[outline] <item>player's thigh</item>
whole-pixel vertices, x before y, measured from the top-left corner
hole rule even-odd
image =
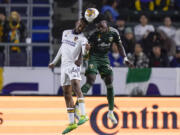
[[[96,74],[92,73],[88,73],[87,75],[86,73],[86,82],[91,85],[93,85],[96,79]]]
[[[62,85],[64,96],[71,96],[72,94],[72,86],[70,85],[64,85],[63,87]]]
[[[88,63],[88,67],[87,67],[85,75],[87,76],[88,74],[92,74],[96,75],[98,72],[97,65],[97,61],[93,60],[89,60]]]
[[[113,73],[112,68],[108,62],[109,61],[102,61],[98,63],[98,70],[102,78],[103,78],[107,76],[113,76]]]
[[[66,86],[71,85],[71,82],[69,77],[67,73],[67,69],[66,68],[62,68],[61,71],[61,86]]]
[[[80,89],[80,80],[76,79],[72,79],[71,82],[73,90],[75,91],[79,89]]]
[[[113,83],[113,75],[111,74],[104,76],[103,81],[104,79],[105,84],[108,85]]]

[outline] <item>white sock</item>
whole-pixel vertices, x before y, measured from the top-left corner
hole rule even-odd
[[[113,112],[113,110],[109,110],[108,113],[112,114]]]
[[[70,124],[74,124],[75,123],[74,112],[74,108],[67,108],[68,115]]]
[[[85,115],[86,114],[85,107],[84,98],[78,98],[79,108],[81,112],[81,115]]]

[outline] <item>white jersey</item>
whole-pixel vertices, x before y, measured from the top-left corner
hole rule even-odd
[[[63,32],[62,39],[62,44],[54,60],[53,60],[52,64],[56,64],[60,57],[61,57],[61,86],[71,85],[71,80],[77,79],[75,80],[81,80],[80,69],[75,63],[75,62],[82,51],[82,54],[84,54],[85,50],[85,46],[88,42],[88,41],[82,33],[80,34],[75,34],[74,35],[73,30],[66,30]]]
[[[81,52],[81,50],[84,55],[85,47],[85,46],[88,42],[88,41],[84,35],[83,33],[79,34],[75,34],[74,35],[73,30],[66,30],[63,32],[62,39],[62,44],[55,58],[52,63],[55,64],[56,64],[60,57],[61,55],[61,65],[64,66],[74,63],[77,59],[79,55]]]

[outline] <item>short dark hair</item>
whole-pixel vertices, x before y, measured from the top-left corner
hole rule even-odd
[[[101,21],[106,20],[106,18],[103,14],[99,14],[97,18],[94,20],[94,24],[100,23]]]

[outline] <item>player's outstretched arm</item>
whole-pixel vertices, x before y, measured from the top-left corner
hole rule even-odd
[[[124,65],[125,63],[128,67],[133,68],[134,68],[134,66],[128,59],[126,55],[125,49],[124,48],[122,44],[122,42],[120,42],[118,46],[119,51],[120,55],[124,58]]]
[[[54,68],[54,67],[57,63],[61,56],[61,47],[60,47],[56,56],[52,62],[47,66],[50,68]]]
[[[52,67],[53,69],[55,65],[52,63],[51,63],[47,66],[52,69]]]

